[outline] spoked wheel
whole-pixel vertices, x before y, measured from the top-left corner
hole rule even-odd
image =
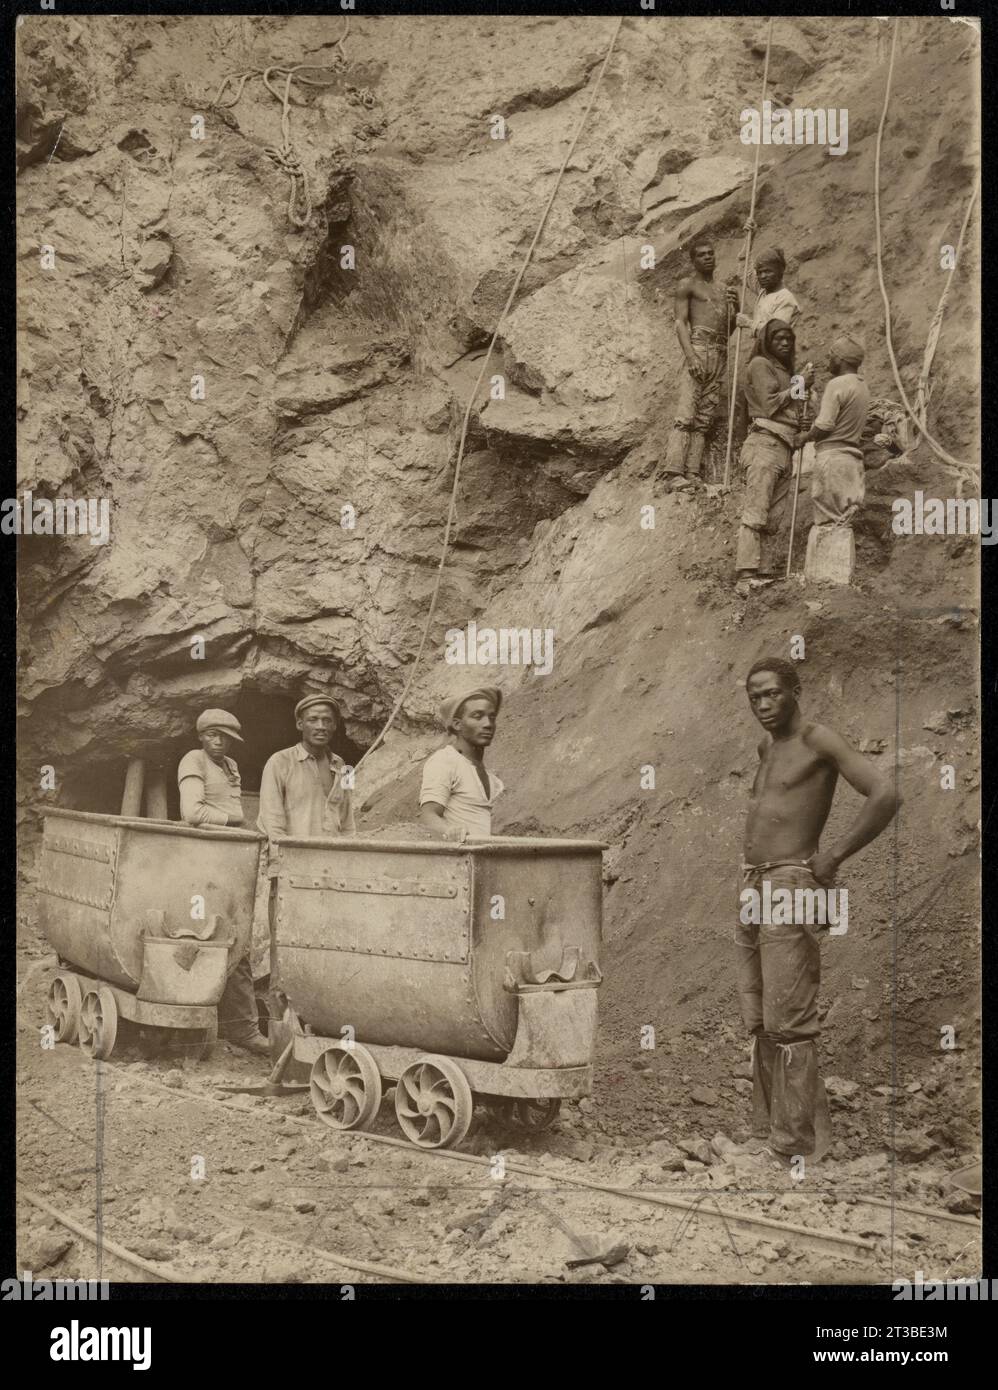
[[[56,1042],[73,1043],[77,1040],[82,999],[82,994],[79,982],[75,975],[68,973],[61,973],[54,978],[50,987],[46,1003],[46,1023],[52,1027]]]
[[[370,1052],[359,1044],[333,1043],[320,1054],[312,1065],[309,1078],[309,1088],[313,1105],[320,1119],[329,1126],[338,1129],[356,1129],[365,1127],[378,1113],[382,1097],[381,1076]]]
[[[473,1099],[469,1085],[459,1066],[448,1057],[434,1056],[422,1059],[406,1068],[398,1079],[395,1096],[395,1108],[400,1127],[407,1138],[418,1146],[430,1148],[448,1148],[460,1143],[467,1134],[473,1114]]]
[[[206,1060],[211,1054],[218,1039],[218,1025],[216,1021],[204,1029],[194,1031],[190,1036],[190,1053],[196,1061]]]
[[[83,998],[80,1010],[79,1029],[79,1046],[89,1057],[99,1060],[107,1059],[112,1053],[117,1035],[118,1021],[118,1011],[113,993],[105,985],[96,990],[90,990]]]
[[[548,1098],[544,1099],[523,1099],[514,1101],[511,1106],[512,1119],[524,1130],[538,1132],[548,1129],[554,1122],[560,1112],[561,1104],[560,1098]]]

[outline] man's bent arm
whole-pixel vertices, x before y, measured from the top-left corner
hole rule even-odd
[[[229,822],[229,818],[225,812],[209,805],[206,799],[205,781],[203,777],[193,774],[188,774],[183,777],[179,784],[181,817],[186,824],[193,826],[226,826]]]
[[[444,820],[444,806],[434,802],[427,802],[419,807],[418,823],[436,835],[441,835],[446,831],[447,826]]]
[[[825,726],[816,726],[805,740],[811,748],[832,763],[848,784],[867,798],[855,823],[837,847],[826,852],[838,865],[873,841],[893,819],[901,803],[900,798],[893,787],[854,749],[840,735]]]
[[[684,280],[676,293],[674,302],[675,324],[677,334],[685,359],[690,370],[699,369],[699,364],[693,350],[689,326],[689,287]]]
[[[272,840],[286,833],[286,815],[283,791],[272,759],[267,761],[262,774],[258,815],[258,826]]]

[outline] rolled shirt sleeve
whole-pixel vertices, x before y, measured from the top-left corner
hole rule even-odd
[[[831,431],[835,426],[838,418],[840,389],[837,383],[839,379],[833,378],[826,386],[822,396],[819,413],[814,423],[816,428],[826,431]]]
[[[225,812],[208,804],[202,759],[198,752],[194,751],[184,756],[178,767],[178,777],[181,817],[186,824],[193,826],[227,826],[229,818]]]
[[[283,786],[281,776],[281,753],[269,757],[262,772],[257,827],[267,836],[270,843],[269,851],[268,874],[273,877],[277,872],[276,856],[273,846],[274,839],[286,834],[287,824]]]
[[[446,808],[450,799],[454,785],[454,773],[449,758],[440,755],[446,752],[442,749],[428,757],[424,766],[419,798],[420,807],[429,803],[434,803]]]

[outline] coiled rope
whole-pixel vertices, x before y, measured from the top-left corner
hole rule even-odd
[[[919,386],[920,414],[912,407],[901,379],[893,347],[891,309],[883,272],[880,178],[882,140],[890,99],[900,19],[895,18],[883,105],[876,139],[874,185],[877,275],[885,313],[885,341],[896,385],[903,405],[917,432],[921,434],[943,464],[957,476],[959,494],[965,483],[976,484],[976,470],[952,456],[928,431],[925,421],[926,392],[929,368],[938,338],[944,306],[953,272],[952,268],[931,326]],[[958,240],[961,247],[977,194],[976,183]]]
[[[293,81],[309,86],[324,87],[332,85],[338,70],[346,60],[342,45],[349,34],[349,16],[345,14],[343,31],[332,45],[340,49],[337,64],[316,64],[302,63],[289,67],[273,65],[264,69],[252,69],[225,77],[211,105],[220,109],[229,109],[237,104],[248,81],[260,76],[266,88],[281,105],[281,145],[266,147],[265,153],[290,179],[287,213],[290,222],[302,230],[310,224],[313,210],[308,176],[291,136],[290,113],[290,96]],[[304,73],[330,72],[334,76],[329,80],[317,80]],[[222,99],[231,84],[237,84],[234,97],[227,101]],[[272,84],[271,77],[284,79],[283,92]]]
[[[746,237],[741,291],[739,303],[739,311],[743,313],[750,265],[752,240],[755,227],[754,214],[761,155],[762,142],[761,137],[757,143],[752,182],[749,213],[745,228]],[[726,488],[729,484],[730,469],[736,398],[736,392],[741,336],[742,329],[739,325],[736,329],[733,359],[734,368],[729,381],[729,406],[723,484]],[[770,17],[767,31],[766,48],[759,109],[761,119],[766,94],[774,19]]]
[[[593,106],[616,43],[623,21],[622,16],[617,21],[590,97],[577,126],[569,148],[563,160],[530,244],[515,278],[497,322],[476,380],[468,398],[463,418],[443,542],[430,602],[419,645],[404,685],[382,729],[357,763],[357,768],[381,744],[394,722],[410,690],[425,647],[436,608],[455,515],[457,495],[471,414],[499,336],[545,226],[567,166],[575,150]]]

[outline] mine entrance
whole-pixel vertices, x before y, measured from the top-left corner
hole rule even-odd
[[[301,739],[294,720],[295,698],[247,690],[234,699],[230,698],[223,704],[240,722],[243,741],[232,751],[240,770],[245,824],[250,827],[256,823],[261,776],[264,764],[274,752],[293,745]],[[59,803],[77,809],[113,814],[120,814],[128,757],[119,757],[67,776]],[[184,754],[198,747],[193,715],[189,732],[163,742],[155,751],[144,751],[146,785],[160,773],[165,781],[168,818],[175,821],[180,819],[177,767]],[[351,766],[356,765],[364,750],[341,729],[333,740],[333,750]],[[149,814],[144,801],[143,814]]]

